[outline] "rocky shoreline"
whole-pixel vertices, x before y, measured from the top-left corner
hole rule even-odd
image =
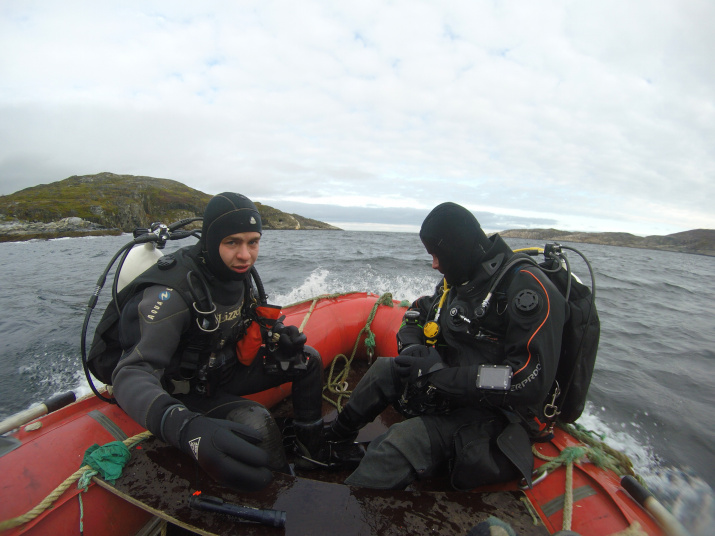
[[[628,233],[612,232],[571,232],[552,229],[531,229],[529,230],[510,230],[499,233],[504,238],[516,238],[539,241],[569,242],[584,243],[653,250],[668,251],[709,256],[715,256],[715,230],[705,229],[697,229],[663,236],[659,235],[654,235],[643,237]]]
[[[109,228],[93,222],[88,221],[78,217],[66,217],[49,223],[37,222],[29,222],[18,220],[0,221],[0,242],[26,241],[36,239],[53,239],[71,237],[119,235],[127,231],[117,228]],[[281,226],[264,225],[264,229],[294,230],[341,230],[335,227],[295,215],[284,215],[281,221]]]
[[[48,223],[13,220],[0,222],[0,242],[21,241],[36,239],[47,239],[71,237],[111,235],[118,235],[123,232],[119,229],[111,229],[77,217],[69,217]]]

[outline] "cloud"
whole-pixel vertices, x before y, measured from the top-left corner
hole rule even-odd
[[[328,2],[242,2],[238,3],[130,2],[111,4],[72,1],[59,4],[8,0],[0,11],[0,194],[73,175],[104,171],[171,178],[210,193],[233,189],[280,208],[290,202],[348,207],[355,222],[378,216],[377,208],[428,210],[440,201],[457,201],[477,212],[511,217],[512,223],[580,230],[622,230],[646,235],[715,226],[710,200],[715,196],[715,90],[715,68],[710,56],[715,44],[709,22],[715,15],[715,4],[702,0],[677,0],[583,3],[365,2],[347,5]]]
[[[417,232],[430,209],[424,209],[408,207],[398,207],[388,208],[357,206],[344,206],[325,204],[316,204],[304,203],[282,200],[275,204],[285,212],[297,214],[331,223],[346,230],[356,230],[383,229],[410,232]],[[546,228],[553,227],[557,220],[542,217],[538,218],[515,215],[496,214],[487,211],[473,210],[481,226],[488,232],[497,232],[503,230],[517,228]]]

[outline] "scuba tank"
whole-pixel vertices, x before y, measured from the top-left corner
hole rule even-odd
[[[133,247],[126,256],[124,263],[118,275],[117,292],[119,292],[138,276],[150,267],[154,265],[163,254],[154,242],[148,242],[142,245]]]
[[[110,261],[97,282],[94,291],[89,300],[82,329],[80,344],[83,369],[89,385],[94,394],[102,400],[112,403],[116,403],[114,399],[103,396],[98,390],[94,384],[88,363],[88,356],[86,340],[90,319],[110,271],[119,259],[119,264],[114,275],[112,287],[112,300],[116,304],[119,291],[134,280],[139,275],[154,264],[163,255],[160,250],[164,248],[168,240],[175,240],[192,236],[200,238],[200,230],[189,231],[180,229],[193,222],[203,220],[200,216],[179,221],[169,226],[159,223],[153,223],[148,229],[144,228],[135,229],[133,233],[134,238],[117,251]]]

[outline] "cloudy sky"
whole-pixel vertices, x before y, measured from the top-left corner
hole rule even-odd
[[[232,189],[280,209],[335,223],[343,228],[413,230],[436,203],[452,200],[470,208],[489,231],[521,227],[553,227],[566,230],[631,232],[638,235],[665,234],[697,228],[715,228],[715,118],[715,2],[709,0],[489,1],[237,1],[233,2],[131,1],[126,2],[2,0],[0,4],[0,195],[30,186],[102,171],[174,179],[210,194]]]

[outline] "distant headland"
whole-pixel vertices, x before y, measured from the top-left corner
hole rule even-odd
[[[657,250],[715,256],[715,230],[705,229],[698,229],[662,236],[655,235],[642,237],[627,233],[611,232],[595,233],[562,231],[554,229],[532,229],[528,230],[509,230],[498,233],[505,238],[516,238],[543,241],[574,242]]]
[[[184,219],[201,216],[211,195],[191,188],[177,181],[143,176],[121,175],[105,172],[93,175],[73,176],[63,180],[24,189],[12,194],[0,197],[0,242],[96,235],[120,234],[147,227],[156,221],[168,224]],[[519,238],[531,240],[587,243],[668,251],[715,256],[715,230],[699,229],[662,236],[640,237],[632,234],[611,232],[604,233],[571,232],[552,229],[532,229],[528,230],[508,230],[498,233],[505,238]],[[294,214],[290,214],[257,202],[264,229],[287,230],[342,230],[329,224]]]
[[[205,207],[212,196],[172,180],[141,176],[121,175],[105,172],[93,175],[75,176],[59,181],[27,188],[6,196],[0,196],[0,242],[80,236],[118,234],[130,232],[137,228],[146,228],[155,222],[170,224],[177,221],[202,215]],[[264,229],[285,230],[342,230],[329,224],[294,214],[290,214],[257,202]]]

